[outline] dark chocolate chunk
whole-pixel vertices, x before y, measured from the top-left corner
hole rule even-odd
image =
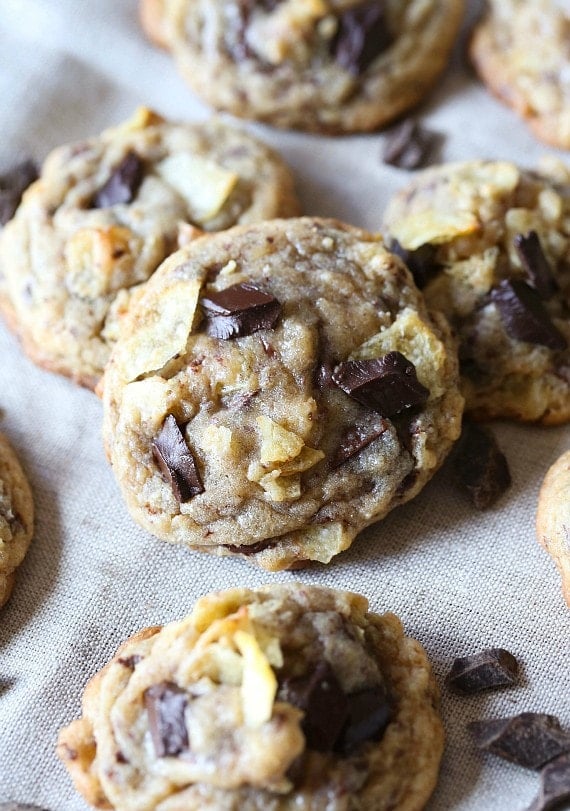
[[[390,250],[402,259],[409,269],[412,274],[417,287],[422,290],[428,282],[439,271],[441,267],[436,261],[437,247],[427,243],[414,250],[409,250],[402,247],[398,241],[394,239],[391,243]]]
[[[345,755],[350,755],[363,743],[370,740],[376,741],[380,740],[390,720],[391,714],[391,709],[385,690],[382,686],[377,686],[354,693],[347,696],[348,704],[348,716],[340,738],[335,749]]]
[[[429,390],[418,381],[414,365],[399,352],[395,351],[377,359],[343,362],[334,369],[332,376],[333,382],[354,399],[369,408],[388,418],[406,409],[424,404],[429,396]]]
[[[9,171],[0,177],[0,225],[4,225],[13,217],[20,202],[24,192],[38,177],[38,168],[34,161],[28,159],[16,165]]]
[[[495,720],[491,719],[473,722],[468,725],[478,747],[524,767],[539,770],[547,763],[565,753],[570,752],[570,734],[562,729],[556,716],[534,713],[522,713],[517,716]]]
[[[133,201],[137,194],[143,178],[144,168],[143,161],[131,150],[113,170],[111,176],[95,195],[92,202],[92,208],[104,208],[119,204],[127,204]]]
[[[382,157],[383,162],[401,169],[411,170],[427,166],[441,138],[439,134],[430,131],[412,119],[407,119],[388,132],[384,143]]]
[[[349,73],[355,76],[361,75],[381,53],[391,46],[394,39],[387,25],[386,13],[384,0],[370,0],[348,10],[339,16],[337,32],[331,44],[331,52],[336,62]]]
[[[208,335],[226,340],[249,335],[261,329],[273,329],[279,317],[281,309],[280,303],[270,294],[249,283],[238,283],[218,292],[214,291],[203,296],[201,300],[201,306],[206,318],[206,331]]]
[[[359,425],[349,431],[343,436],[340,444],[330,462],[329,466],[331,470],[335,470],[351,458],[359,453],[376,439],[383,434],[388,427],[388,423],[383,418],[379,417],[368,425]]]
[[[174,495],[179,502],[186,502],[196,495],[205,491],[198,472],[194,458],[187,445],[183,435],[173,415],[168,415],[159,434],[152,442],[152,453],[164,479],[171,487]]]
[[[272,547],[277,543],[277,541],[266,540],[262,541],[259,541],[252,544],[236,545],[224,545],[224,548],[234,553],[241,554],[248,556]]]
[[[570,751],[551,761],[545,766],[541,772],[541,787],[540,792],[527,811],[550,811],[550,809],[561,808],[560,803],[570,799]]]
[[[140,655],[135,655],[137,654],[126,657],[121,657],[117,659],[118,663],[131,670],[134,670],[135,666],[144,658]]]
[[[185,710],[188,702],[186,693],[173,683],[163,682],[147,689],[144,693],[144,703],[148,714],[150,734],[157,757],[176,756],[189,748],[189,742],[185,719]]]
[[[349,703],[330,665],[325,661],[320,661],[305,676],[283,680],[279,690],[279,699],[294,705],[305,712],[302,725],[308,748],[322,752],[332,751],[348,718]]]
[[[566,348],[567,344],[566,340],[552,322],[548,313],[542,304],[539,294],[526,283],[519,280],[504,280],[491,293],[491,299],[497,306],[506,331],[513,339],[546,346],[554,350]]]
[[[525,235],[519,233],[513,238],[513,243],[522,265],[527,274],[532,285],[543,299],[549,299],[557,291],[558,286],[554,278],[551,266],[543,251],[537,232],[532,230]]]
[[[518,663],[514,656],[504,649],[498,648],[492,648],[470,656],[456,658],[446,680],[447,685],[454,690],[464,693],[472,693],[516,684],[518,673]]]
[[[508,488],[511,484],[511,476],[506,458],[499,448],[493,435],[490,430],[465,420],[463,429],[454,460],[454,464],[457,475],[459,481],[469,494],[475,507],[482,510],[491,507]]]

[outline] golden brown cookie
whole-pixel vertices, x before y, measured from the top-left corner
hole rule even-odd
[[[546,475],[540,491],[536,523],[537,534],[540,542],[556,563],[562,579],[562,589],[566,602],[570,607],[570,451],[567,451],[551,466]]]
[[[15,579],[15,571],[24,558],[33,534],[34,516],[33,500],[30,487],[20,464],[6,437],[0,433],[0,607],[8,600],[12,591]]]

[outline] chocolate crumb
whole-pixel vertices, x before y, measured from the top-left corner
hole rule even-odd
[[[182,503],[189,501],[194,496],[205,491],[198,472],[194,458],[173,415],[168,415],[159,434],[151,443],[153,456],[159,468],[164,481],[169,484],[176,499]]]
[[[37,164],[33,161],[28,159],[17,164],[10,170],[0,177],[0,226],[5,225],[14,215],[20,203],[25,190],[39,177]]]
[[[567,752],[547,764],[541,771],[541,787],[540,792],[527,811],[549,811],[552,809],[560,807],[560,803],[570,799],[570,752]]]
[[[335,62],[355,77],[363,74],[366,70],[379,55],[390,47],[394,39],[387,25],[385,4],[384,0],[370,0],[346,11],[339,16],[337,32],[331,44],[331,51]]]
[[[427,242],[414,250],[410,250],[403,248],[397,240],[393,239],[390,246],[390,251],[401,258],[411,272],[417,287],[421,290],[437,273],[441,267],[436,261],[437,247]]]
[[[206,331],[209,336],[226,340],[249,335],[261,329],[272,329],[278,320],[281,310],[281,305],[272,295],[249,283],[238,283],[220,291],[213,291],[203,296],[200,303],[206,319]]]
[[[135,152],[129,151],[119,164],[115,167],[107,181],[95,194],[91,206],[93,208],[105,208],[120,204],[130,204],[135,198],[142,182],[144,171],[144,166],[142,161]]]
[[[468,492],[475,507],[481,510],[491,507],[511,485],[511,476],[506,458],[499,448],[493,435],[490,430],[465,420],[454,460],[454,465],[458,480]]]
[[[567,342],[565,338],[555,326],[546,311],[536,290],[520,280],[504,280],[495,288],[491,292],[491,299],[498,309],[506,331],[512,338],[534,344],[543,345],[554,350],[567,348]]]
[[[537,232],[531,229],[526,235],[518,234],[513,238],[513,243],[522,265],[528,276],[529,280],[542,299],[549,299],[558,289],[550,264],[543,251]]]
[[[382,159],[384,163],[401,169],[412,170],[428,166],[442,138],[440,134],[429,130],[413,119],[406,119],[387,133],[383,146]]]
[[[477,747],[529,769],[539,770],[550,761],[570,751],[570,733],[562,730],[558,718],[550,715],[528,712],[512,717],[493,720],[489,719],[470,723],[469,728],[473,735]]]
[[[144,690],[144,702],[148,715],[149,725],[152,741],[157,757],[176,756],[189,748],[188,734],[185,722],[185,712],[187,704],[187,698],[186,693],[173,683],[163,682]]]
[[[469,694],[485,690],[514,685],[517,681],[519,667],[516,658],[503,648],[491,648],[476,654],[465,657],[456,658],[446,680],[447,685],[453,690],[463,693]]]

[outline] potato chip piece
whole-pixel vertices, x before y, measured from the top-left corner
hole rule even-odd
[[[401,245],[409,250],[414,250],[427,243],[440,244],[450,241],[456,237],[470,234],[478,230],[479,222],[476,216],[468,211],[460,211],[452,212],[438,211],[434,208],[401,218],[391,225],[391,235],[396,238]]]
[[[220,210],[237,184],[239,177],[235,172],[228,170],[211,160],[188,152],[180,152],[170,156],[162,161],[156,166],[156,170],[161,177],[184,198],[189,208],[192,219],[199,224],[203,224],[214,217]]]
[[[202,597],[195,604],[191,617],[193,625],[198,632],[204,632],[214,621],[235,613],[239,607],[246,603],[250,594],[249,590],[236,588],[219,593],[215,593]]]
[[[277,690],[277,679],[267,659],[263,653],[256,639],[252,634],[242,631],[237,631],[234,637],[236,645],[243,658],[243,673],[241,690],[245,724],[250,727],[259,727],[271,718],[274,700]]]
[[[262,440],[260,452],[260,460],[263,465],[287,461],[297,456],[301,451],[305,444],[302,438],[293,432],[289,431],[268,417],[262,415],[257,418],[257,422],[260,428]]]

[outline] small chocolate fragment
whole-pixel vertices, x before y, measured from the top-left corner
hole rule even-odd
[[[446,680],[447,686],[458,692],[470,694],[484,690],[507,686],[516,684],[518,673],[518,662],[512,654],[502,648],[491,648],[476,654],[465,657],[456,658]]]
[[[348,704],[348,717],[340,738],[335,749],[345,755],[350,755],[363,743],[370,740],[380,740],[390,720],[391,714],[391,708],[387,698],[385,689],[381,685],[354,693],[347,696]]]
[[[263,291],[253,284],[247,283],[238,283],[218,292],[214,291],[203,296],[201,300],[201,306],[206,318],[206,331],[209,336],[226,340],[249,335],[261,329],[273,329],[280,315],[281,305],[272,295]]]
[[[188,734],[185,722],[185,710],[188,703],[186,693],[173,683],[163,682],[147,689],[144,693],[144,702],[148,715],[150,732],[153,744],[157,757],[175,756],[189,748]]]
[[[135,152],[129,151],[120,163],[114,168],[110,177],[94,196],[91,208],[104,208],[119,204],[127,204],[133,201],[137,194],[143,178],[144,164]]]
[[[349,711],[349,703],[330,665],[325,661],[320,661],[305,676],[283,680],[279,690],[279,700],[292,704],[305,712],[302,725],[308,748],[321,752],[332,751],[347,720]]]
[[[547,763],[565,753],[570,752],[570,733],[561,729],[558,719],[554,716],[535,713],[522,713],[513,717],[493,720],[491,719],[469,723],[469,728],[473,735],[478,748],[486,750],[498,756],[527,768],[539,770]]]
[[[0,177],[0,226],[4,225],[13,217],[25,191],[38,177],[38,168],[34,161],[28,159],[16,165],[9,171]]]
[[[339,18],[337,32],[331,44],[331,52],[337,64],[354,76],[358,76],[365,72],[374,60],[393,43],[394,39],[388,28],[384,0],[370,0],[344,12]]]
[[[424,404],[429,396],[429,390],[418,381],[414,365],[399,352],[395,351],[377,359],[342,362],[334,370],[332,376],[333,382],[354,399],[369,408],[388,418],[406,409]]]
[[[159,434],[152,442],[152,453],[164,479],[171,487],[175,498],[182,503],[189,501],[195,495],[205,491],[199,475],[194,458],[173,415],[168,415]]]
[[[562,755],[548,763],[541,772],[541,787],[540,792],[527,811],[550,811],[550,809],[561,808],[560,803],[570,799],[570,752]]]
[[[389,131],[384,142],[382,157],[383,163],[403,169],[411,170],[427,166],[440,138],[438,134],[428,130],[413,119],[407,119]]]
[[[127,669],[134,670],[136,665],[144,658],[140,655],[135,654],[127,657],[121,657],[117,659],[117,662],[127,668]]]
[[[519,280],[504,280],[491,293],[491,299],[497,306],[506,331],[513,339],[546,346],[554,350],[567,348],[567,341],[552,322],[548,313],[545,309],[537,292],[527,284]]]
[[[388,423],[381,417],[374,420],[373,424],[367,425],[359,425],[347,432],[342,438],[341,442],[329,464],[329,469],[334,470],[341,466],[351,458],[359,453],[380,436],[381,436],[388,427]]]
[[[490,430],[468,421],[464,421],[462,433],[454,460],[454,465],[458,479],[462,485],[468,492],[475,507],[481,510],[491,507],[511,485],[511,476],[506,458],[499,448],[493,435]]]
[[[263,541],[259,541],[252,544],[236,545],[224,545],[223,548],[235,553],[247,556],[258,553],[275,545],[278,541],[264,540]]]
[[[427,243],[414,250],[410,250],[403,248],[397,240],[393,239],[390,246],[390,251],[401,258],[407,266],[412,274],[417,287],[422,290],[428,282],[442,267],[436,262],[437,246]]]
[[[549,299],[557,291],[558,286],[554,278],[550,264],[543,251],[537,232],[531,229],[526,235],[518,234],[513,238],[513,243],[522,265],[527,274],[532,285],[543,299]]]

